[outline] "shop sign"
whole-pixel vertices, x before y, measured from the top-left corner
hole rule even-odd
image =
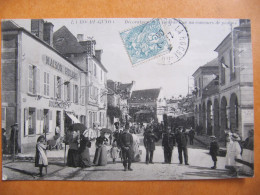
[[[50,66],[60,72],[72,78],[77,79],[78,74],[70,69],[66,67],[65,68],[62,64],[50,57],[45,55],[42,55],[42,57],[43,63],[49,66]]]
[[[58,108],[60,108],[65,109],[70,107],[71,103],[72,102],[64,101],[50,100],[49,103],[49,107]]]

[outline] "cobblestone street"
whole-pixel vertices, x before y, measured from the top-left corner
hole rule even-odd
[[[207,150],[200,147],[200,144],[195,141],[195,145],[188,147],[189,161],[189,165],[179,164],[177,147],[174,148],[172,160],[172,164],[163,164],[163,150],[161,146],[156,146],[154,157],[154,164],[145,165],[145,149],[142,145],[142,141],[140,148],[142,151],[142,158],[141,162],[133,163],[132,165],[133,171],[123,171],[123,166],[119,158],[116,164],[113,164],[111,159],[109,157],[107,166],[97,166],[89,168],[77,168],[65,167],[63,159],[54,158],[50,159],[48,170],[48,174],[43,177],[37,176],[38,168],[34,167],[34,161],[16,161],[15,163],[9,162],[4,163],[3,166],[4,179],[13,180],[165,180],[194,179],[210,179],[231,178],[228,172],[225,168],[225,157],[218,157],[217,169],[215,170],[210,169],[212,162],[211,158]]]

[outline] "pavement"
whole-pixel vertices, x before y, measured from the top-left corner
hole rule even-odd
[[[188,147],[189,161],[189,165],[179,164],[177,147],[175,147],[173,152],[172,163],[170,164],[162,164],[164,158],[163,155],[163,149],[158,143],[154,155],[154,164],[145,165],[145,149],[143,145],[139,145],[142,151],[141,162],[137,162],[132,164],[133,171],[123,171],[123,166],[120,159],[117,159],[117,163],[113,165],[112,160],[108,153],[108,164],[105,166],[95,166],[88,168],[74,168],[65,166],[64,161],[64,150],[57,150],[47,151],[47,155],[49,160],[49,165],[47,169],[47,175],[44,169],[44,177],[39,177],[39,172],[38,168],[34,166],[34,153],[20,155],[22,159],[15,160],[15,162],[8,160],[3,160],[2,171],[3,169],[3,180],[87,180],[95,180],[99,181],[106,180],[180,180],[187,179],[191,180],[196,179],[214,179],[233,178],[225,168],[225,157],[218,157],[217,169],[213,170],[210,168],[213,164],[211,157],[208,153],[208,150],[203,147],[203,145],[195,140],[193,145]],[[93,159],[95,148],[93,143],[90,151],[91,159]]]

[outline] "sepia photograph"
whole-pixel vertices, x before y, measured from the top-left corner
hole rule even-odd
[[[1,19],[1,47],[2,159],[2,180],[50,180],[97,181],[190,180],[227,179],[254,177],[254,103],[251,23],[250,19],[226,19],[170,18],[73,18],[55,19]]]

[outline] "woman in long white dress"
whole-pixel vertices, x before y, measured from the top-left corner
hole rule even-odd
[[[139,137],[135,134],[132,134],[133,140],[133,150],[132,150],[133,152],[132,157],[132,161],[135,162],[139,162],[141,159],[139,148],[140,141]]]
[[[232,134],[231,132],[227,132],[226,135],[226,152],[227,150],[226,155],[226,160],[225,167],[226,169],[230,169],[232,168],[231,161],[232,163],[231,156],[231,147],[233,143],[233,140],[231,138]]]
[[[233,133],[231,137],[231,138],[233,142],[230,147],[230,161],[234,175],[232,176],[238,176],[238,173],[242,164],[236,161],[236,159],[240,159],[240,160],[242,159],[241,152],[241,147],[239,143],[237,142],[240,141],[240,136],[235,133]]]

